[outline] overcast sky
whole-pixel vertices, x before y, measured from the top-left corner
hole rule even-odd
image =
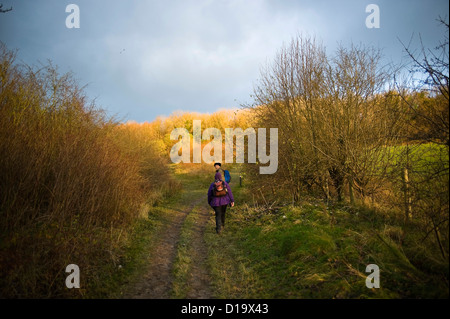
[[[173,1],[151,0],[94,0],[0,0],[4,8],[13,7],[12,11],[0,14],[0,39],[10,49],[18,49],[18,60],[34,66],[49,59],[63,72],[72,71],[82,85],[87,84],[86,93],[111,115],[117,115],[121,120],[152,121],[159,115],[168,115],[177,110],[205,112],[211,113],[221,108],[232,108],[251,101],[253,85],[259,77],[260,67],[272,59],[283,44],[299,33],[312,35],[322,42],[330,55],[339,42],[346,46],[352,43],[373,45],[382,49],[385,57],[384,63],[400,63],[406,59],[400,40],[407,44],[414,34],[413,45],[417,43],[420,32],[425,46],[432,48],[442,40],[443,29],[435,20],[440,16],[448,18],[449,4],[448,0],[405,0],[399,1],[369,0],[315,1],[293,0],[179,0]],[[80,10],[80,29],[67,29],[66,24],[66,5],[77,4]],[[368,29],[365,24],[367,4],[377,4],[380,10],[380,28]]]

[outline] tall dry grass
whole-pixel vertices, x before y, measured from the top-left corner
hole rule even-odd
[[[155,148],[147,143],[145,148],[135,148],[135,144],[140,142],[139,136],[127,134],[122,127],[93,104],[89,102],[71,74],[60,75],[56,67],[50,64],[38,69],[15,63],[15,53],[0,43],[0,297],[12,298],[71,297],[82,297],[88,295],[90,287],[101,285],[99,272],[107,264],[117,264],[130,227],[138,216],[140,208],[152,194],[167,186],[169,170]],[[81,289],[67,289],[65,285],[65,267],[72,262],[80,267]]]

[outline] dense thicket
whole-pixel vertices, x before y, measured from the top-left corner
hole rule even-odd
[[[446,41],[437,48],[439,52],[429,57],[425,48],[423,61],[416,57],[414,70],[428,75],[421,86],[410,86],[418,82],[413,78],[406,82],[409,86],[401,85],[396,80],[399,73],[404,73],[411,70],[394,70],[380,64],[382,52],[371,47],[358,46],[340,47],[331,55],[325,54],[325,48],[313,38],[298,36],[280,50],[273,62],[264,69],[254,91],[255,103],[248,108],[253,112],[257,127],[277,127],[279,134],[279,166],[276,174],[260,176],[258,166],[247,166],[247,171],[266,204],[268,198],[274,201],[284,200],[296,204],[307,194],[323,198],[327,203],[348,201],[352,204],[362,204],[380,208],[394,217],[419,223],[423,229],[423,239],[431,239],[437,246],[443,259],[448,258],[449,183],[448,52],[448,24],[444,24],[447,34]]]
[[[130,226],[138,217],[143,205],[161,195],[171,186],[166,162],[150,137],[139,134],[126,125],[120,125],[87,100],[81,89],[70,74],[60,75],[55,67],[50,64],[37,69],[15,62],[15,53],[8,50],[2,43],[0,50],[0,297],[56,297],[68,294],[83,295],[87,289],[98,283],[100,265],[117,263]],[[82,271],[82,289],[66,289],[65,284],[65,266],[76,263]]]

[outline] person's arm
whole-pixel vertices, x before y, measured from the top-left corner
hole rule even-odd
[[[208,199],[208,204],[211,205],[212,198],[213,196],[212,197],[213,184],[211,184],[208,190],[208,195],[207,193]]]
[[[232,193],[231,188],[228,183],[224,182],[227,188],[228,195],[231,201],[231,206],[234,206],[234,197]]]

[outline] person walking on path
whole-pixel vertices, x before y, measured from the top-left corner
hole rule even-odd
[[[225,215],[227,206],[230,205],[232,208],[234,205],[234,198],[229,184],[224,181],[220,172],[216,172],[215,176],[215,180],[210,186],[208,190],[208,203],[215,210],[216,230],[217,234],[220,234],[222,230],[225,225]]]
[[[214,167],[216,171],[216,173],[220,173],[222,177],[222,180],[224,180],[224,171],[221,167],[221,163],[216,163],[215,162]]]
[[[231,180],[231,176],[228,170],[224,170],[221,166],[221,163],[219,162],[215,163],[214,162],[214,167],[216,171],[216,173],[220,173],[222,177],[222,180],[229,184]]]

